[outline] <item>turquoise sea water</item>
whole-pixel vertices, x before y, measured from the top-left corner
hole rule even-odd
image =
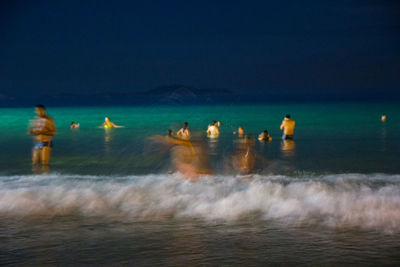
[[[23,264],[48,265],[61,264],[154,265],[261,265],[267,263],[316,264],[392,264],[399,263],[400,203],[400,110],[398,103],[294,103],[245,106],[161,106],[139,107],[49,107],[48,112],[55,119],[58,131],[52,153],[50,173],[41,174],[32,173],[31,158],[32,138],[26,134],[29,121],[34,116],[33,108],[2,108],[0,115],[0,234],[0,264],[19,265]],[[147,138],[153,135],[166,135],[168,129],[178,130],[185,121],[189,122],[192,134],[207,147],[211,166],[216,173],[192,183],[179,174],[171,171],[170,153]],[[260,160],[250,177],[240,176],[228,167],[235,147],[236,136],[231,133],[239,126],[243,126],[247,135],[256,136],[266,128],[274,140],[267,144],[256,142],[255,148]],[[295,139],[289,146],[281,140],[280,122],[288,112],[296,122]],[[209,142],[203,135],[211,120],[222,120],[221,136],[217,142]],[[98,127],[104,120],[105,115],[126,128],[106,130]],[[80,122],[81,128],[74,131],[68,128],[71,121]],[[384,124],[379,120],[383,112],[388,118]]]
[[[71,108],[49,108],[49,113],[56,121],[58,133],[54,140],[55,145],[52,157],[52,170],[61,173],[92,174],[142,174],[163,172],[163,158],[157,159],[153,155],[146,153],[148,149],[146,138],[156,134],[165,135],[168,129],[178,130],[184,121],[188,121],[193,134],[203,134],[211,120],[219,120],[223,122],[221,129],[222,134],[216,146],[217,157],[212,159],[218,173],[223,173],[224,169],[218,168],[223,160],[231,151],[235,137],[232,133],[239,126],[243,126],[246,133],[256,136],[266,128],[275,140],[267,145],[257,144],[257,151],[270,161],[269,165],[258,171],[279,174],[284,173],[289,169],[276,167],[283,159],[294,172],[337,173],[359,172],[364,173],[398,173],[398,161],[400,154],[400,110],[397,103],[364,104],[344,103],[331,103],[327,104],[279,104],[248,106],[167,106],[141,107],[93,107]],[[0,154],[1,174],[27,174],[31,172],[30,157],[32,140],[26,133],[29,120],[34,116],[33,109],[2,109],[0,117],[1,125],[0,144],[8,152]],[[289,112],[296,121],[295,144],[291,152],[286,154],[280,141],[281,133],[279,127],[283,117]],[[126,128],[107,131],[97,128],[103,121],[105,116],[109,116],[114,122]],[[80,129],[71,131],[69,125],[72,120],[81,123]],[[380,122],[380,117],[384,112],[389,117],[386,123]]]

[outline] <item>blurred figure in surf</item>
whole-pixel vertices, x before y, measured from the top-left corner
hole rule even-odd
[[[168,147],[166,151],[170,151],[171,157],[171,170],[176,171],[182,174],[189,179],[198,178],[205,175],[210,175],[214,173],[209,166],[209,160],[207,151],[205,146],[201,142],[196,140],[194,141],[185,140],[173,137],[174,136],[169,135],[165,137],[156,135],[149,138],[152,141]]]
[[[256,160],[256,156],[254,140],[253,138],[246,136],[241,140],[242,141],[236,143],[236,148],[233,154],[232,159],[232,166],[234,170],[235,171],[240,173],[241,174],[249,174],[253,172],[255,166]]]
[[[177,133],[177,137],[184,140],[190,140],[191,135],[190,134],[189,126],[188,122],[185,122],[183,128],[180,129]]]

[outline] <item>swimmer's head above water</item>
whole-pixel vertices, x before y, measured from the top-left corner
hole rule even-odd
[[[244,130],[242,126],[239,126],[238,129],[238,134],[239,136],[243,136],[244,134]]]
[[[80,124],[79,123],[75,123],[73,120],[70,125],[71,130],[72,129],[79,128]]]
[[[36,105],[35,109],[35,113],[40,117],[42,117],[46,116],[46,109],[44,105],[40,104]]]

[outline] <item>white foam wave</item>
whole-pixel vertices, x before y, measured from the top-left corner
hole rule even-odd
[[[308,224],[321,224],[333,227],[355,227],[381,230],[387,232],[400,232],[400,175],[375,175],[343,174],[295,178],[284,176],[256,176],[250,179],[227,176],[208,177],[194,182],[184,180],[178,175],[159,175],[116,177],[61,175],[49,175],[9,176],[0,178],[0,217],[19,216],[23,217],[38,216],[72,215],[110,217],[126,220],[156,219],[169,217],[182,218],[199,218],[210,221],[218,220],[235,221],[244,218],[254,218],[268,220],[277,220],[283,223]]]

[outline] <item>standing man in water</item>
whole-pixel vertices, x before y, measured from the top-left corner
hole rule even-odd
[[[290,118],[292,117],[288,114],[287,114],[281,124],[280,129],[283,130],[283,134],[282,139],[285,140],[292,140],[293,138],[295,125],[295,121]]]
[[[44,167],[45,166],[49,165],[50,155],[51,149],[53,145],[52,142],[52,137],[56,135],[56,129],[54,120],[48,115],[44,106],[40,104],[35,107],[35,112],[38,116],[34,118],[32,122],[28,133],[34,136],[35,142],[33,149],[32,156],[32,161],[34,165],[41,163]]]
[[[184,140],[190,140],[190,131],[188,127],[188,122],[185,122],[184,125],[184,127],[180,129],[177,133],[177,137]]]

